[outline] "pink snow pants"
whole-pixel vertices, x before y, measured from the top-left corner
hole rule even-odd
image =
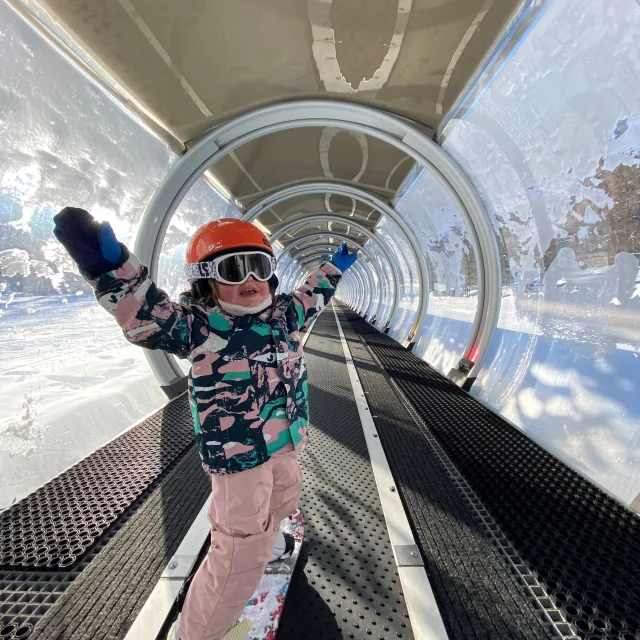
[[[235,624],[256,587],[270,559],[281,520],[297,510],[302,484],[302,475],[296,451],[270,457],[266,463],[253,469],[233,474],[212,476],[212,497],[208,515],[212,529],[211,548],[197,572],[188,591],[180,617],[178,632],[180,640],[218,640]]]

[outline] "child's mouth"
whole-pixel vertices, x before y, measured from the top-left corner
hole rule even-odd
[[[250,296],[254,295],[258,293],[257,289],[256,289],[252,287],[247,287],[240,292],[240,296]]]

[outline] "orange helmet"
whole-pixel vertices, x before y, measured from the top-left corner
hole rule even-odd
[[[234,218],[223,218],[207,223],[199,228],[191,238],[187,247],[186,260],[188,264],[201,262],[206,258],[218,253],[236,249],[246,249],[255,248],[275,256],[274,252],[268,239],[257,227],[246,221]]]

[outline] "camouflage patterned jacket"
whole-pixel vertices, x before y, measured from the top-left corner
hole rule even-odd
[[[279,406],[283,418],[285,405],[291,439],[299,452],[307,441],[308,409],[308,382],[300,334],[331,299],[342,273],[329,262],[310,274],[302,287],[293,293],[278,295],[272,307],[257,315],[237,317],[227,314],[218,307],[208,308],[195,304],[179,304],[171,301],[166,293],[156,287],[144,267],[132,253],[129,260],[118,269],[92,281],[99,303],[116,319],[129,342],[150,349],[159,349],[189,360],[192,364],[188,382],[190,405],[195,424],[196,440],[205,470],[211,473],[232,473],[256,467],[269,459],[265,426]],[[281,395],[279,403],[274,400],[273,380],[276,367],[279,376]]]

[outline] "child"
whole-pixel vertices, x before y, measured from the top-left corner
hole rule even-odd
[[[94,288],[99,303],[116,318],[129,342],[151,349],[160,349],[191,361],[192,366],[188,379],[189,400],[195,425],[196,442],[205,470],[211,474],[212,492],[209,514],[212,529],[210,550],[192,581],[180,616],[176,637],[182,640],[242,639],[251,626],[236,623],[269,561],[291,551],[290,541],[277,540],[280,521],[297,510],[303,478],[297,458],[307,440],[308,408],[307,375],[299,331],[304,330],[330,300],[343,272],[357,260],[343,243],[331,260],[310,274],[303,286],[293,293],[276,295],[275,254],[266,236],[252,224],[238,219],[222,219],[204,224],[188,242],[186,271],[193,293],[188,303],[176,304],[151,281],[146,268],[115,237],[109,223],[99,223],[83,209],[66,208],[54,218],[56,235]]]

